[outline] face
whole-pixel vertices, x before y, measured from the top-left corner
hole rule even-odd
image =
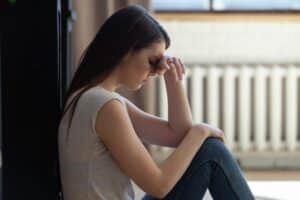
[[[158,63],[162,60],[165,52],[165,42],[155,42],[150,46],[139,51],[138,52],[130,53],[126,56],[125,56],[120,65],[121,84],[132,90],[137,90],[148,80],[150,76],[155,76],[157,71],[159,67]]]

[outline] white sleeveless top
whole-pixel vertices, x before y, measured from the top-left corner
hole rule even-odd
[[[97,113],[105,103],[112,99],[118,99],[126,107],[125,103],[121,96],[115,92],[111,92],[99,86],[96,86],[84,92],[80,98],[74,112],[73,119],[69,131],[68,139],[66,138],[70,109],[68,111],[60,122],[59,128],[58,141],[60,168],[62,187],[64,200],[134,200],[134,193],[130,178],[123,173],[98,135],[95,130],[95,122]],[[74,93],[69,100],[76,95]]]

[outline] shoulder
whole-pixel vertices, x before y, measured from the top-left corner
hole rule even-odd
[[[112,100],[116,100],[120,102],[121,104],[125,105],[124,99],[121,96],[121,95],[115,92],[108,91],[100,87],[94,87],[92,88],[91,88],[84,93],[82,97],[82,102],[83,104],[87,104],[90,108],[90,106],[98,108],[101,107],[109,101]]]
[[[127,129],[130,123],[129,117],[128,117],[126,109],[122,102],[118,99],[111,99],[107,101],[106,101],[97,112],[96,114],[95,125],[95,129],[97,134],[100,135],[99,133],[101,132],[102,137],[106,137],[102,134],[108,133],[112,134],[111,133],[111,130],[116,129],[114,128],[119,129],[120,132],[123,129]]]

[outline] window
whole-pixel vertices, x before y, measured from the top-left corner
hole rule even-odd
[[[230,11],[300,11],[300,0],[153,0],[153,7],[155,11],[202,11],[206,12],[213,11],[211,12]]]
[[[153,0],[153,7],[155,11],[174,11],[174,10],[179,11],[183,11],[190,10],[188,11],[199,10],[209,10],[209,0]]]

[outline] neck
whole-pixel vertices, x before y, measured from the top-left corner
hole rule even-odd
[[[119,88],[121,84],[120,84],[118,79],[116,75],[114,74],[112,74],[109,76],[103,81],[99,84],[97,84],[107,90],[112,92]]]

